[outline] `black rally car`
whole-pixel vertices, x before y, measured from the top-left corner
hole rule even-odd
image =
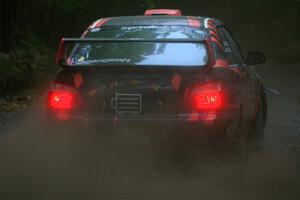
[[[65,123],[75,122],[77,124],[84,123],[86,127],[96,127],[93,132],[100,134],[105,131],[121,127],[139,128],[144,134],[160,136],[176,133],[183,136],[192,136],[193,140],[198,137],[239,137],[246,133],[257,142],[261,142],[263,138],[263,132],[267,109],[266,97],[261,79],[256,73],[252,66],[265,62],[265,54],[258,52],[249,52],[245,60],[238,44],[226,26],[218,19],[190,16],[182,16],[179,10],[159,9],[161,10],[147,10],[144,16],[115,17],[97,20],[86,30],[80,38],[63,38],[60,43],[56,59],[61,68],[57,73],[49,91],[47,107],[48,118]]]

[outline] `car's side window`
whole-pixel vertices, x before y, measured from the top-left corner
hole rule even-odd
[[[242,54],[238,45],[235,40],[231,34],[227,29],[223,27],[219,27],[218,30],[220,31],[221,35],[222,38],[223,36],[224,46],[224,51],[229,60],[231,66],[239,66],[244,63],[244,60]]]

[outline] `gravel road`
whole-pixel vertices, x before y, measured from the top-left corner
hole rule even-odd
[[[263,77],[266,87],[278,91],[279,95],[268,93],[269,109],[266,132],[266,147],[264,151],[255,153],[245,160],[239,159],[230,161],[218,160],[205,156],[198,155],[196,161],[192,162],[187,158],[184,166],[179,162],[175,162],[171,165],[166,164],[163,155],[153,151],[128,151],[120,153],[112,148],[98,154],[91,152],[82,152],[72,145],[55,145],[49,142],[40,142],[44,131],[40,131],[43,124],[40,106],[23,111],[8,113],[0,112],[0,199],[37,199],[41,200],[68,199],[151,199],[224,199],[233,200],[288,199],[295,200],[300,199],[300,73],[300,63],[299,65],[281,66],[258,66],[257,71]]]

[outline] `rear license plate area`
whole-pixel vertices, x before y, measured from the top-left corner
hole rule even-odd
[[[115,110],[116,114],[138,114],[142,112],[142,96],[139,94],[123,94],[117,93],[115,97],[116,98],[113,98],[111,102],[112,106]]]

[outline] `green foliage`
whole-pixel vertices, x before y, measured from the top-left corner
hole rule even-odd
[[[18,42],[17,46],[7,53],[0,53],[0,94],[5,95],[11,96],[20,91],[34,88],[39,85],[47,78],[49,74],[53,73],[55,69],[53,61],[54,54],[37,39],[37,37],[31,35]]]
[[[0,83],[2,90],[7,89],[8,86],[9,88],[9,84],[10,82],[19,80],[21,76],[21,71],[13,62],[8,54],[0,53],[0,75],[1,73],[0,79]]]

